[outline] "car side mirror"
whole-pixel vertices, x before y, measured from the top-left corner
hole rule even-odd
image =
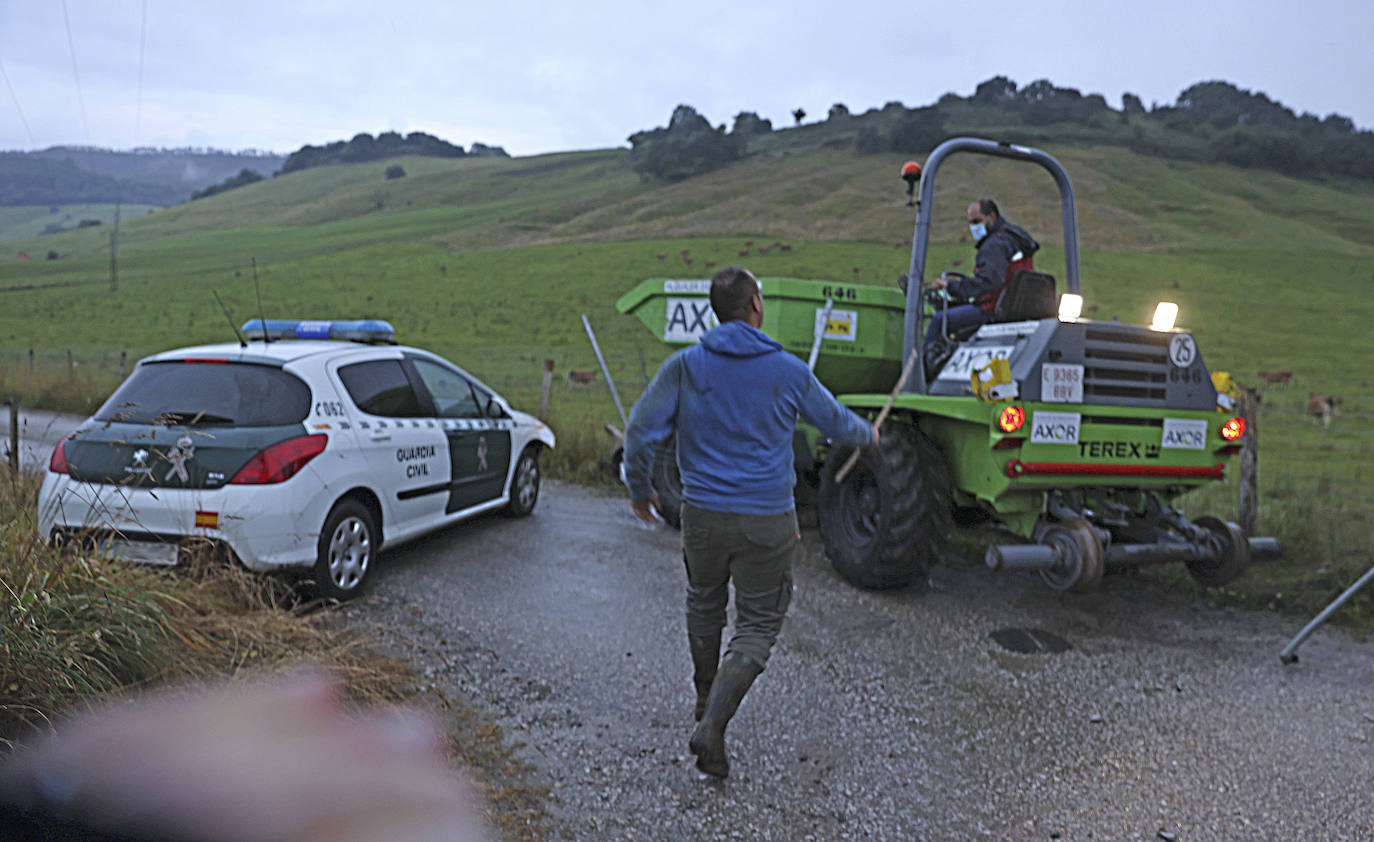
[[[505,411],[502,405],[493,397],[489,397],[485,409],[485,413],[489,418],[498,419],[506,417]]]

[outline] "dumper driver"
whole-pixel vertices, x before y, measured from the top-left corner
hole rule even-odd
[[[659,503],[650,480],[654,446],[676,431],[676,456],[682,481],[681,533],[687,578],[686,611],[698,724],[688,743],[700,771],[723,779],[729,772],[724,730],[757,676],[763,671],[789,605],[793,587],[791,569],[800,545],[794,502],[793,435],[799,416],[839,445],[866,446],[878,442],[878,430],[839,403],[800,359],[762,332],[764,304],[759,283],[749,271],[737,266],[720,270],[711,281],[710,304],[720,324],[703,335],[701,341],[670,356],[632,409],[625,437],[624,466],[633,509],[639,518],[652,522]],[[735,588],[735,625],[723,660],[719,654],[727,615],[728,585]]]
[[[930,282],[933,289],[947,289],[952,296],[970,302],[953,306],[934,315],[925,338],[925,345],[930,346],[940,335],[960,335],[990,320],[998,300],[1008,280],[1018,270],[1033,271],[1033,256],[1040,246],[1027,231],[1003,218],[995,201],[989,198],[980,198],[969,205],[967,212],[968,226],[977,248],[974,274],[966,278],[951,279],[943,276]]]

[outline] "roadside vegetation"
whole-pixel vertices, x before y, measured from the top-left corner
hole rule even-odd
[[[39,476],[13,473],[0,465],[0,667],[0,741],[9,746],[50,730],[65,716],[137,691],[166,684],[240,680],[307,662],[325,667],[341,681],[348,701],[368,707],[425,706],[437,710],[449,728],[451,757],[473,771],[495,812],[492,819],[507,839],[537,839],[542,830],[537,793],[528,789],[503,733],[468,708],[417,678],[406,659],[379,649],[373,630],[343,623],[337,614],[300,600],[283,579],[255,575],[207,556],[194,559],[188,568],[172,571],[111,561],[90,552],[53,548],[39,541],[34,520]]]

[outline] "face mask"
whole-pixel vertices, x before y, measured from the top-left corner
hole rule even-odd
[[[976,241],[981,241],[987,234],[987,230],[985,224],[981,222],[969,226],[970,233]]]

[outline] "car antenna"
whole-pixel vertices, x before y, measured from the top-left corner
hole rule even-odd
[[[259,320],[262,328],[264,344],[268,344],[270,340],[268,333],[262,304],[255,256],[252,256],[251,262],[259,313]]]
[[[234,323],[234,320],[218,295],[217,291],[212,290],[212,293],[225,316],[238,340],[241,347],[247,348],[248,344],[239,329]]]

